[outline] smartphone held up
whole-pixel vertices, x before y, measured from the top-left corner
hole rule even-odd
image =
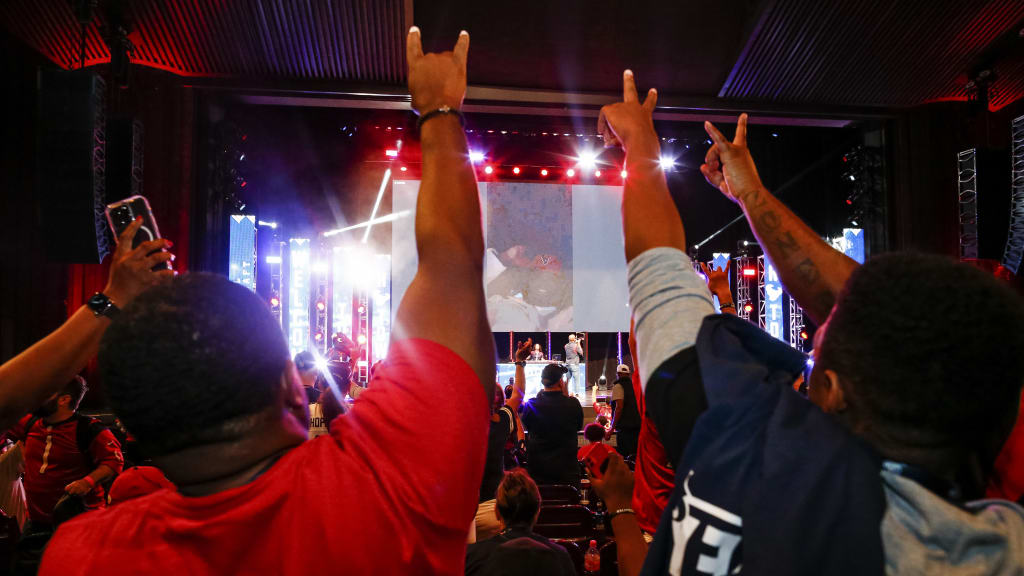
[[[106,208],[106,218],[115,238],[119,238],[123,231],[137,218],[141,217],[143,221],[133,240],[132,248],[138,247],[141,243],[161,238],[158,226],[147,199],[139,194],[110,204]],[[156,265],[153,269],[155,271],[172,269],[170,261]]]

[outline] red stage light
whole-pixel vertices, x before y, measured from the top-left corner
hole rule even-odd
[[[513,172],[515,175],[519,175],[521,171],[519,167],[518,166],[513,168]]]
[[[846,202],[847,205],[852,205],[853,203],[854,202],[850,199],[847,199]]]
[[[745,277],[756,277],[757,275],[757,270],[754,268],[747,267],[742,269],[742,275]]]
[[[357,338],[357,344],[362,345],[366,343],[367,339],[365,335],[366,334],[359,334]]]
[[[626,170],[622,170],[621,172],[621,176],[623,179],[627,178],[627,172]]]
[[[359,314],[363,314],[365,311],[365,307],[363,306],[359,306],[358,308],[358,312]]]
[[[385,153],[387,157],[393,158],[397,157],[399,153],[397,149],[387,149]]]
[[[247,187],[247,181],[243,180],[240,183],[240,187],[243,188]]]
[[[276,297],[271,297],[270,302],[271,306],[277,308],[280,304],[280,299]]]
[[[809,333],[805,330],[800,330],[799,335],[800,339],[805,340],[809,339]]]
[[[753,306],[749,303],[743,306],[745,307],[743,308],[745,312],[749,313],[753,311]]]
[[[407,171],[407,167],[405,166],[401,166],[400,169],[403,172]]]
[[[548,171],[547,169],[543,169],[540,171],[540,175],[545,177],[548,175]]]
[[[322,301],[317,301],[316,306],[317,310],[322,312],[323,311],[324,311],[326,307],[325,303],[321,300]]]
[[[566,171],[566,176],[570,178],[574,177],[575,175],[575,170],[571,168]]]
[[[596,178],[600,178],[602,173],[601,172],[600,170],[596,170],[594,173],[594,177]]]
[[[323,333],[321,332],[316,332],[315,335],[315,340],[319,342],[319,341],[323,340]]]
[[[492,174],[493,172],[493,167],[488,165],[484,169],[485,174]]]

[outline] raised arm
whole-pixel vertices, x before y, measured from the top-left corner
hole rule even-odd
[[[514,413],[517,413],[524,400],[525,394],[525,361],[530,357],[532,344],[532,339],[528,338],[525,342],[520,343],[515,352],[515,359],[516,363],[515,374],[513,382],[513,396],[505,402]]]
[[[626,257],[627,263],[650,248],[671,247],[686,252],[685,236],[681,218],[669,192],[664,174],[660,167],[660,144],[654,128],[652,116],[657,100],[656,89],[650,89],[643,103],[639,102],[633,73],[627,69],[623,75],[623,102],[602,107],[597,126],[607,147],[622,145],[625,151],[625,169],[628,175],[624,187],[622,208]]]
[[[736,315],[737,312],[730,288],[729,275],[729,270],[731,262],[727,261],[726,265],[722,268],[716,269],[702,262],[700,266],[705,276],[709,290],[718,298],[721,313],[726,314]]]
[[[813,320],[819,324],[827,318],[841,289],[857,266],[856,262],[834,249],[763,186],[746,143],[747,115],[741,113],[733,141],[729,141],[709,122],[705,122],[705,128],[713,142],[700,169],[707,180],[729,198],[741,206],[753,232],[779,273],[782,283]]]
[[[111,321],[107,316],[98,317],[84,305],[62,325],[43,339],[0,366],[0,430],[7,430],[22,416],[38,407],[82,370],[98,351],[100,339]],[[108,283],[103,292],[117,306],[122,308],[147,287],[174,274],[169,270],[153,273],[152,266],[172,260],[173,254],[160,250],[171,247],[171,243],[163,239],[146,242],[132,250],[132,241],[142,222],[140,219],[128,226],[119,238],[117,247],[113,255]]]
[[[417,272],[397,311],[394,339],[423,338],[445,346],[460,356],[472,367],[489,399],[493,391],[495,371],[495,347],[487,318],[482,281],[484,247],[478,191],[463,130],[457,115],[441,113],[431,117],[422,124],[420,135],[423,165],[415,225],[419,264]],[[413,109],[422,115],[447,107],[453,110],[460,110],[466,86],[466,64],[470,36],[463,30],[452,52],[423,54],[419,28],[413,27],[407,36],[407,56],[409,68],[409,86]]]

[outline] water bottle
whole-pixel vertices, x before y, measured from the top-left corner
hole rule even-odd
[[[584,558],[584,573],[589,576],[596,576],[600,574],[600,562],[601,564],[600,554],[597,548],[596,540],[591,540],[587,551]]]

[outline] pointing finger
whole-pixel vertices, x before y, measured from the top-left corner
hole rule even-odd
[[[416,26],[411,26],[407,35],[407,65],[411,68],[415,62],[419,60],[423,55],[420,29]]]
[[[467,31],[462,30],[453,51],[455,57],[461,68],[465,70],[467,61],[470,37]]]
[[[623,72],[623,102],[638,102],[638,97],[633,72],[628,69]]]
[[[744,113],[739,117],[735,134],[733,144],[739,146],[746,146],[746,141],[747,127],[748,115]]]

